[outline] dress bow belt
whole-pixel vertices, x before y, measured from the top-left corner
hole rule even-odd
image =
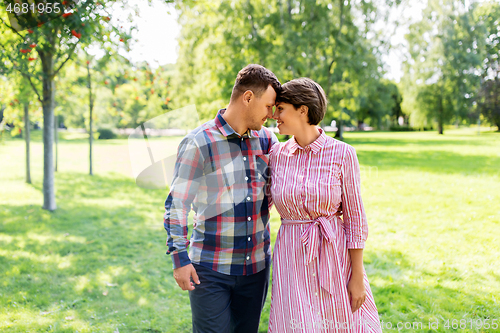
[[[335,219],[331,220],[330,218],[322,216],[314,220],[292,220],[282,219],[282,225],[292,225],[309,224],[305,230],[301,233],[300,240],[306,248],[306,265],[310,264],[315,258],[318,258],[318,273],[320,286],[332,295],[345,293],[345,283],[341,283],[344,279],[340,265],[340,257],[337,252],[336,239],[334,228],[336,228],[336,223]]]

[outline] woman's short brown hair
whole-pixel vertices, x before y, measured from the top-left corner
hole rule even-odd
[[[314,81],[308,78],[297,78],[299,79],[294,79],[282,85],[281,93],[277,97],[276,102],[279,103],[281,102],[291,104],[297,109],[302,105],[308,106],[308,124],[315,125],[319,124],[324,117],[326,112],[327,102],[326,96],[320,85]]]
[[[281,89],[281,85],[275,74],[263,66],[256,64],[250,64],[240,70],[235,81],[231,97],[231,100],[242,95],[245,91],[250,90],[258,97],[261,97],[270,84],[277,94],[279,94]]]

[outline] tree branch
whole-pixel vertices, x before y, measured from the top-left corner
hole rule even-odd
[[[29,82],[37,96],[38,100],[42,103],[42,100],[40,95],[36,87],[31,80],[32,76],[28,71],[28,73],[22,70],[22,69],[15,65],[15,63],[7,53],[7,49],[0,41],[0,45],[5,52],[6,57],[7,57],[12,64],[12,68],[20,73],[23,77],[27,78]],[[1,17],[0,19],[1,21]]]
[[[18,31],[11,26],[9,25],[0,17],[0,21],[7,27],[13,31],[15,33],[23,40],[25,40],[25,37],[21,35]]]
[[[73,54],[76,47],[79,42],[78,40],[78,42],[74,44],[68,53],[68,57],[66,59],[52,75],[53,77],[57,76],[58,73],[62,68],[71,58],[72,54]]]
[[[33,83],[31,79],[31,75],[27,75],[21,72],[21,75],[28,79],[29,82],[38,98],[39,102],[43,104],[43,102],[39,93],[36,87]]]

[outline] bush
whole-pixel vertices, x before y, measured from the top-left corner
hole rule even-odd
[[[391,130],[389,131],[414,131],[416,130],[408,125],[401,126],[399,125],[391,125],[389,129]]]
[[[111,129],[107,128],[101,128],[96,131],[100,134],[99,135],[98,139],[112,139],[116,138],[116,135]]]

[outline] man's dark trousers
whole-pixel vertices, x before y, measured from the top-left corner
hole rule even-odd
[[[261,311],[264,305],[268,290],[269,280],[269,266],[261,272],[246,276],[235,276],[223,274],[197,264],[193,264],[201,284],[195,285],[195,290],[189,292],[192,314],[194,333],[254,333],[258,332]]]

